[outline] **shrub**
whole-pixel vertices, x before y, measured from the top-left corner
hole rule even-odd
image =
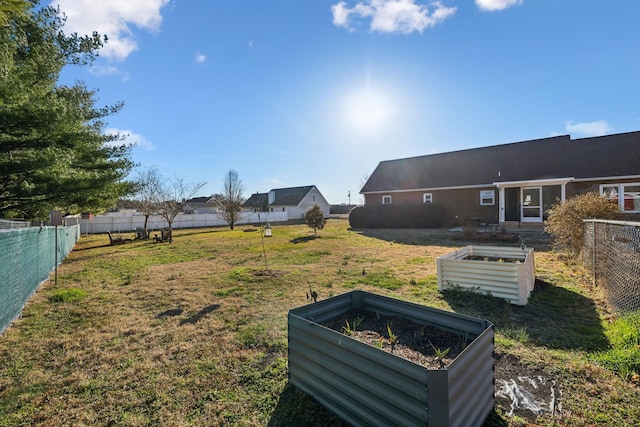
[[[595,192],[590,192],[573,197],[567,200],[563,203],[554,204],[548,211],[548,218],[545,224],[545,231],[551,235],[553,240],[552,244],[555,249],[561,250],[565,250],[577,257],[580,253],[583,245],[584,237],[584,219],[613,219],[617,217],[618,213],[618,206]]]
[[[324,216],[324,213],[318,205],[315,205],[307,211],[304,216],[304,219],[307,225],[314,230],[314,235],[316,235],[318,229],[323,229],[325,224],[327,220]]]

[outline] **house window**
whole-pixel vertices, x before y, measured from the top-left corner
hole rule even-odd
[[[601,185],[600,190],[600,194],[618,205],[620,210],[623,212],[640,212],[640,183],[626,183],[628,184]]]
[[[384,205],[388,205],[392,204],[392,199],[391,195],[383,195],[382,198],[382,204]]]
[[[312,197],[312,201],[315,202],[316,201],[316,197],[314,194]]]
[[[432,193],[423,193],[423,203],[432,203]]]
[[[480,192],[480,205],[483,206],[495,205],[495,191],[493,190],[485,190]]]

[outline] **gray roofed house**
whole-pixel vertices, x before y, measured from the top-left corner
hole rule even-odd
[[[254,193],[243,203],[242,207],[256,212],[264,212],[268,211],[268,193]]]
[[[325,214],[325,217],[329,217],[329,204],[319,191],[315,185],[275,189],[270,190],[268,193],[255,193],[251,195],[243,205],[243,209],[255,212],[267,212],[283,211],[288,212],[288,219],[298,219],[303,218],[305,213],[315,205],[319,206]]]
[[[210,197],[194,197],[186,202],[183,208],[183,212],[186,214],[208,214],[217,212],[217,207],[212,201]]]
[[[366,204],[439,203],[445,206],[447,223],[455,223],[464,218],[477,218],[486,223],[542,223],[547,209],[554,203],[585,191],[595,190],[617,201],[624,213],[640,213],[640,131],[598,137],[574,139],[567,135],[458,151],[380,162],[362,189]]]

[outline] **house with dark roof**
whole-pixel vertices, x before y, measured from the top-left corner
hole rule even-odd
[[[185,204],[182,211],[186,214],[208,214],[217,213],[218,211],[217,207],[213,200],[209,197],[195,197],[188,200]]]
[[[596,191],[617,203],[621,211],[636,217],[640,214],[640,131],[596,137],[573,139],[568,135],[380,162],[361,190],[367,205],[438,203],[445,207],[447,224],[461,223],[466,218],[485,223],[514,226],[542,224],[546,217],[546,211],[555,203],[588,191]]]
[[[251,195],[243,205],[243,210],[253,212],[287,212],[289,219],[301,219],[307,211],[315,205],[318,205],[328,219],[330,210],[330,205],[315,185],[308,186],[273,189],[266,193],[255,193]]]

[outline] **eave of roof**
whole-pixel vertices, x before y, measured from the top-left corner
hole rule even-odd
[[[465,188],[508,182],[554,179],[571,176],[578,180],[586,180],[592,177],[609,177],[634,175],[640,171],[640,131],[600,137],[573,139],[568,135],[465,150],[380,162],[361,191],[362,194],[398,191],[414,191],[421,189]]]
[[[297,206],[304,198],[313,188],[315,186],[303,186],[299,187],[295,187],[278,189],[271,190],[274,194],[274,200],[270,204],[270,206]]]

